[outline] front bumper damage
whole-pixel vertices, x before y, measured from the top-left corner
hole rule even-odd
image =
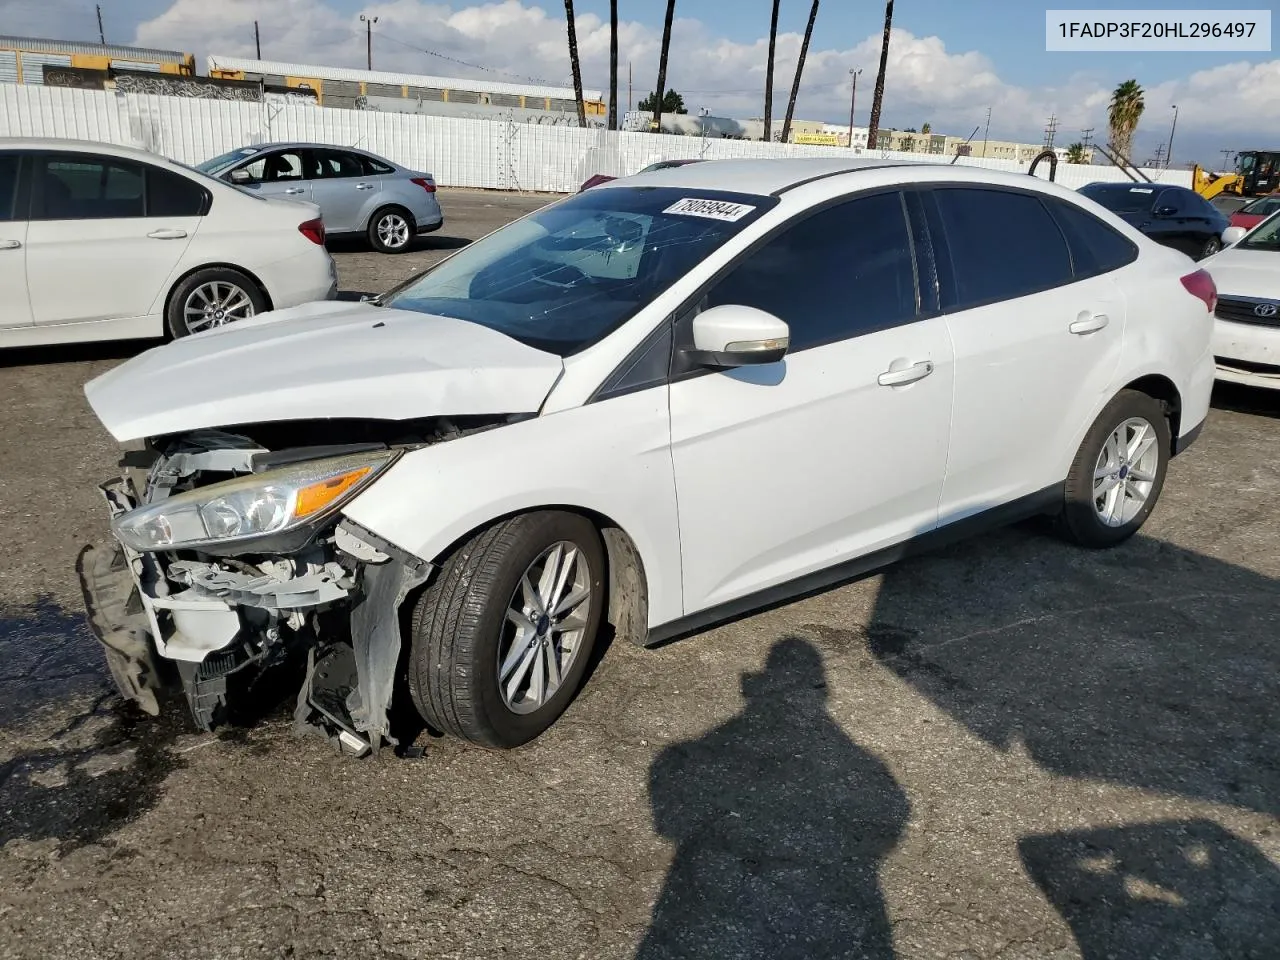
[[[296,555],[243,561],[203,557],[196,559],[137,552],[117,542],[107,547],[89,546],[82,551],[77,566],[89,619],[121,694],[156,716],[166,694],[182,691],[197,727],[208,732],[225,720],[241,679],[249,686],[294,655],[306,656],[306,672],[293,714],[298,733],[320,733],[343,752],[359,756],[378,752],[383,744],[399,746],[390,729],[389,714],[401,651],[400,609],[408,593],[428,579],[431,566],[343,519],[332,530]],[[134,509],[141,501],[125,477],[100,486],[112,516]]]

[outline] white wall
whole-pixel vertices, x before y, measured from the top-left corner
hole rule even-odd
[[[303,104],[257,103],[143,95],[0,83],[0,136],[47,137],[95,140],[143,148],[191,165],[244,144],[286,140],[314,141],[361,147],[434,176],[442,186],[570,193],[592,174],[628,175],[659,159],[688,158],[860,156],[945,161],[938,155],[717,139],[587,129],[465,118],[332,109]],[[1117,167],[1058,164],[1056,181],[1073,188],[1098,180],[1124,181],[1128,178]],[[958,164],[1025,172],[1029,166],[1015,161],[961,157]],[[1147,170],[1150,179],[1191,187],[1190,170]],[[1048,165],[1043,163],[1036,174],[1048,178]]]

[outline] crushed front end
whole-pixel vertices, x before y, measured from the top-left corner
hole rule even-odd
[[[381,438],[334,446],[273,442],[244,431],[201,430],[149,442],[124,456],[121,476],[100,486],[111,515],[114,544],[84,548],[77,564],[89,618],[120,692],[151,714],[159,714],[167,693],[182,691],[197,727],[210,731],[225,721],[239,697],[254,697],[254,684],[275,667],[305,660],[306,671],[294,716],[299,732],[321,732],[343,751],[361,756],[398,743],[390,732],[389,713],[401,652],[399,610],[409,592],[426,581],[432,567],[342,517],[340,506],[377,479],[405,450],[468,433],[450,423],[433,422],[415,436],[393,443]]]

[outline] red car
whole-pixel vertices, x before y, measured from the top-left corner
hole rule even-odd
[[[1249,230],[1268,217],[1280,210],[1280,193],[1274,193],[1251,201],[1230,215],[1230,225],[1242,227]]]
[[[658,161],[642,169],[639,173],[681,166],[691,163],[700,162],[696,159],[678,159]],[[595,174],[582,184],[579,191],[580,192],[595,186],[618,178],[602,174]]]

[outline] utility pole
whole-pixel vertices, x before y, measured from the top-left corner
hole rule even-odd
[[[100,44],[105,45],[105,36],[103,26],[102,11],[100,5],[96,5],[97,22],[98,24],[100,39]]]
[[[1233,151],[1229,149],[1224,149],[1220,151],[1223,155],[1223,170],[1228,169]]]
[[[261,60],[261,52],[259,28],[259,23],[255,19],[254,23],[255,41],[256,55],[258,60]]]
[[[1168,155],[1166,158],[1166,170],[1172,161],[1172,149],[1178,114],[1178,109],[1177,105],[1172,105],[1173,113],[1173,118],[1171,131],[1168,148]]]
[[[982,157],[986,159],[987,153],[987,146],[992,112],[992,108],[989,106],[987,111],[986,126],[984,134],[983,151]]]
[[[367,68],[372,72],[371,41],[371,29],[373,24],[377,22],[379,18],[375,16],[371,18],[361,12],[359,19],[367,24]]]
[[[1045,149],[1052,149],[1054,141],[1058,123],[1056,115],[1051,115],[1046,124],[1044,145]]]
[[[850,68],[849,72],[852,79],[852,85],[849,128],[849,148],[854,148],[854,132],[856,96],[856,87],[858,75],[862,72],[862,68],[855,69]]]
[[[1157,146],[1152,165],[1156,168],[1160,167],[1165,154],[1166,145],[1162,143]]]
[[[632,112],[632,65],[630,61],[628,63],[628,112]]]

